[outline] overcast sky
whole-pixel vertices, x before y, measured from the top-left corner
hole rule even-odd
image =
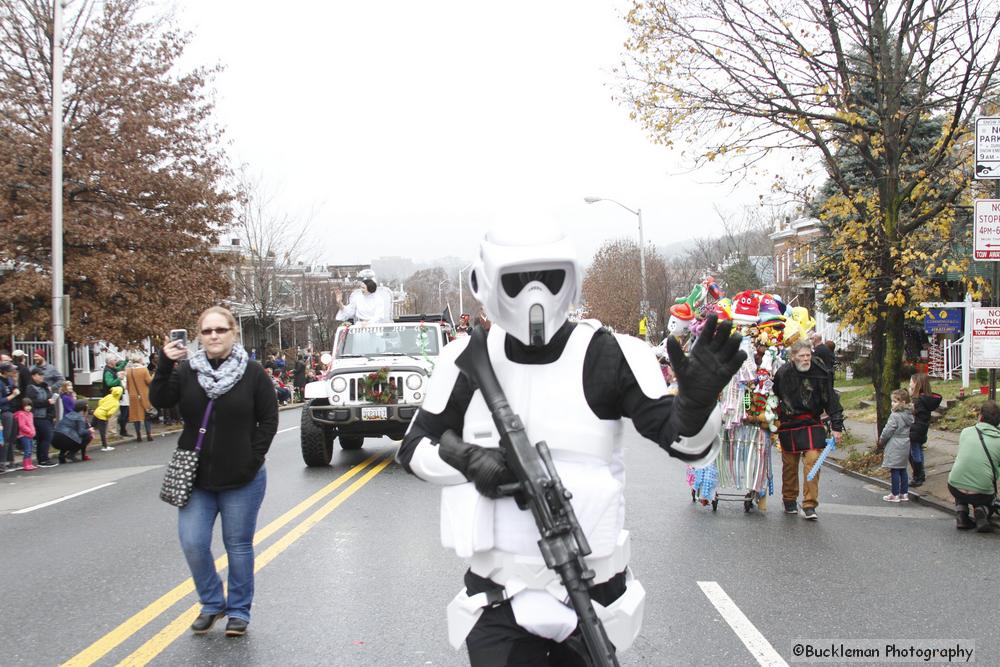
[[[422,261],[446,255],[471,258],[492,217],[524,210],[545,211],[572,231],[585,265],[604,239],[637,234],[636,217],[610,203],[584,204],[586,194],[616,199],[631,208],[642,208],[645,238],[659,246],[720,230],[713,203],[738,215],[741,203],[755,200],[757,191],[710,184],[713,173],[686,174],[677,157],[649,140],[612,96],[617,93],[611,69],[621,60],[626,31],[622,16],[628,4],[621,1],[525,1],[497,2],[384,0],[380,2],[178,0],[173,4],[179,24],[195,33],[186,63],[221,63],[226,69],[216,80],[219,121],[227,128],[231,156],[265,177],[288,209],[303,215],[315,209],[314,233],[320,260],[333,263],[365,263],[379,256],[404,255]]]

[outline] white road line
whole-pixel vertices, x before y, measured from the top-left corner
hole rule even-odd
[[[31,512],[35,510],[47,507],[78,496],[107,487],[115,484],[115,482],[109,482],[104,484],[59,498],[30,507],[11,512],[11,514],[19,514]]]
[[[279,430],[276,433],[276,435],[285,432],[298,429],[301,427],[298,425],[296,426],[295,426]]]
[[[696,583],[753,656],[762,667],[789,667],[786,662],[718,584],[714,581],[700,581]]]

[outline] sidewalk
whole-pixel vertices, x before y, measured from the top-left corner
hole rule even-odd
[[[117,420],[108,423],[107,441],[109,446],[116,448],[122,445],[131,444],[138,444],[132,422],[127,425],[128,433],[127,437],[123,437],[119,434]],[[183,424],[179,422],[168,424],[154,422],[151,431],[153,439],[179,433],[183,428]],[[100,437],[96,436],[88,446],[88,455],[102,457]],[[285,405],[279,405],[279,412],[303,407],[306,403],[298,402]],[[25,474],[35,474],[31,472],[25,473],[19,467],[7,473],[6,477],[14,473]],[[16,452],[15,459],[15,465],[20,466],[21,454]],[[51,449],[50,454],[54,461],[60,452]],[[143,429],[142,434],[144,443],[146,441],[145,432]]]
[[[130,422],[127,426],[128,435],[124,437],[119,434],[117,421],[109,422],[107,437],[109,445],[114,446],[120,443],[136,443],[135,424]],[[179,422],[168,424],[153,422],[151,431],[153,438],[165,436],[180,432],[183,428],[183,423]],[[286,405],[279,405],[279,412],[304,407],[304,402],[290,403]],[[99,436],[87,448],[100,450],[100,441]],[[145,442],[145,433],[143,429],[142,435]]]
[[[957,454],[959,433],[943,431],[930,428],[925,450],[925,465],[926,481],[922,486],[910,489],[909,494],[912,499],[950,513],[954,513],[954,501],[947,487],[947,480]],[[836,448],[828,457],[827,464],[843,473],[889,488],[888,481],[843,469],[837,462],[847,458],[851,451],[867,451],[872,449],[877,441],[876,424],[849,420],[845,420],[845,427],[858,442],[850,446]]]

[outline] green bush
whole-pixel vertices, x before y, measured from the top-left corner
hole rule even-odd
[[[976,378],[980,385],[985,385],[989,380],[989,374],[988,369],[981,368],[976,370]]]

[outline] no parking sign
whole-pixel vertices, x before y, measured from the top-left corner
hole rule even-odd
[[[972,308],[972,368],[1000,368],[1000,308]]]

